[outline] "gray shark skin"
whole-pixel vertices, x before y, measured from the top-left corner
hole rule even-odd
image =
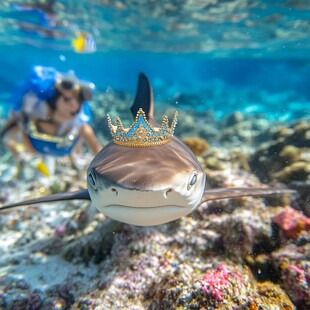
[[[142,226],[149,226],[163,224],[177,219],[190,213],[202,203],[207,201],[228,198],[234,198],[246,196],[260,196],[276,194],[294,194],[294,191],[286,189],[258,188],[226,188],[210,189],[206,187],[206,173],[191,150],[177,138],[173,137],[169,143],[163,145],[148,147],[130,147],[120,146],[111,141],[96,155],[90,164],[87,173],[87,189],[71,193],[61,193],[26,201],[2,206],[0,210],[21,206],[48,202],[78,199],[91,200],[92,204],[101,212],[111,218],[125,223]],[[131,109],[133,115],[135,116],[139,108],[143,109],[150,124],[154,126],[158,126],[154,118],[154,108],[152,90],[147,78],[142,72],[139,76],[136,97]]]

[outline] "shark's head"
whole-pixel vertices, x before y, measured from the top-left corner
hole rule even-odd
[[[177,138],[173,138],[168,144],[146,148],[124,147],[117,145],[112,142],[103,148],[101,152],[97,155],[89,166],[87,180],[89,194],[93,205],[101,212],[114,219],[131,224],[145,226],[162,224],[179,218],[190,213],[200,202],[204,191],[205,183],[205,173],[192,152]]]

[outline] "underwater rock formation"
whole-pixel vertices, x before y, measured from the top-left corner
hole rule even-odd
[[[116,222],[93,210],[87,203],[69,202],[15,209],[1,214],[0,221],[1,236],[0,261],[0,309],[198,309],[297,309],[309,304],[307,293],[309,288],[309,234],[307,217],[296,211],[301,200],[293,203],[288,199],[248,197],[233,200],[225,199],[211,202],[202,205],[190,215],[174,222],[154,227],[137,227]],[[256,187],[263,186],[251,170],[248,163],[250,150],[261,137],[270,137],[270,130],[266,132],[265,123],[250,125],[246,116],[236,113],[225,119],[231,131],[219,130],[220,125],[214,126],[211,116],[206,113],[202,116],[210,121],[211,125],[208,129],[204,121],[196,127],[196,116],[185,114],[185,127],[179,128],[181,136],[201,137],[196,139],[190,139],[207,174],[209,187]],[[56,177],[45,180],[31,173],[31,162],[26,168],[25,179],[18,181],[7,181],[6,177],[0,178],[1,198],[4,202],[66,190],[72,191],[85,187],[86,168],[92,156],[79,160],[80,172],[75,171],[65,159],[60,160],[56,168]],[[121,117],[131,119],[126,102],[131,102],[127,95],[110,90],[97,98],[100,107],[94,116],[94,123],[104,142],[110,140],[110,134],[102,121],[108,108]],[[306,146],[287,144],[282,147],[279,156],[290,163],[304,161]],[[233,135],[242,133],[242,129],[257,131],[257,138],[246,132],[247,139],[236,137],[238,148],[230,148],[234,141]],[[284,128],[278,135],[289,140],[290,129]],[[0,163],[13,169],[9,158]],[[262,170],[269,169],[268,157],[263,163]],[[173,113],[175,109],[167,109],[167,114]],[[219,145],[217,141],[224,141],[225,146]],[[291,186],[294,182],[290,179],[287,184]]]
[[[254,280],[250,271],[246,268],[240,268],[230,262],[227,264],[220,264],[214,268],[209,268],[199,277],[194,273],[188,273],[188,269],[183,275],[182,269],[169,278],[166,278],[157,285],[152,287],[152,293],[150,296],[153,300],[147,309],[166,309],[170,308],[179,309],[200,309],[204,308],[217,309],[270,309],[274,308],[281,309],[296,309],[291,301],[280,287],[270,282],[259,283]]]
[[[310,159],[309,155],[310,151],[310,122],[306,120],[302,120],[294,123],[289,126],[278,129],[273,135],[272,140],[261,145],[261,146],[251,157],[249,161],[250,166],[253,172],[264,182],[279,181],[284,183],[290,188],[298,190],[300,196],[299,203],[303,212],[308,216],[310,215]]]
[[[236,146],[244,146],[253,147],[267,139],[270,138],[269,127],[270,125],[267,119],[262,115],[247,115],[240,112],[234,112],[226,117],[223,121],[220,122],[219,126],[222,130],[220,132],[220,142],[226,145],[232,144],[232,143]]]
[[[289,207],[285,207],[282,212],[273,217],[272,221],[277,224],[278,224],[281,229],[284,233],[287,238],[293,238],[295,239],[299,237],[304,232],[306,233],[310,231],[310,218],[306,217],[302,213],[295,210]]]
[[[228,292],[234,288],[240,292],[246,290],[246,283],[242,276],[242,272],[234,270],[232,271],[228,269],[225,265],[218,265],[215,270],[207,270],[204,274],[200,281],[201,286],[201,290],[215,303],[223,302],[225,295],[230,294]],[[234,293],[230,293],[231,295]],[[246,282],[249,283],[249,281]]]
[[[309,176],[309,161],[307,153],[309,153],[310,143],[309,134],[310,130],[310,126],[309,122],[304,121],[300,121],[288,127],[282,127],[274,133],[272,140],[261,146],[257,152],[251,157],[250,162],[251,167],[255,173],[259,176],[261,180],[267,182],[277,178],[276,176],[282,171],[280,175],[282,179],[285,183],[290,184],[290,180],[295,182],[296,178],[289,178],[292,169],[296,171],[297,168],[288,169],[293,163],[304,163],[304,167],[308,167],[302,176],[302,181],[306,180]],[[286,169],[286,174],[281,170]]]
[[[304,310],[309,309],[310,305],[310,268],[309,264],[310,258],[310,244],[309,243],[302,245],[288,244],[277,250],[273,252],[271,256],[274,265],[280,273],[280,284],[290,297],[294,303],[299,309]],[[309,233],[308,236],[309,239]]]
[[[182,139],[183,143],[187,145],[192,151],[196,156],[200,156],[208,149],[208,145],[207,141],[201,138],[197,137],[187,137]]]
[[[208,207],[204,205],[190,216],[165,225],[145,228],[128,225],[107,219],[101,214],[97,213],[93,220],[83,221],[85,209],[74,211],[74,206],[69,203],[59,204],[56,211],[52,206],[22,210],[5,214],[1,219],[3,234],[13,244],[6,251],[1,253],[0,270],[3,275],[0,282],[0,294],[3,305],[8,308],[18,305],[25,308],[33,302],[34,309],[41,309],[45,307],[88,309],[104,307],[145,309],[172,308],[186,309],[191,308],[214,307],[221,309],[229,309],[241,307],[253,309],[278,307],[280,309],[295,309],[284,290],[274,283],[266,281],[262,283],[256,281],[251,271],[245,265],[246,260],[240,256],[240,250],[245,256],[248,249],[255,256],[255,251],[269,251],[260,245],[271,238],[272,217],[279,212],[279,207],[267,208],[261,200],[252,198],[238,201],[234,206],[232,215],[228,200],[221,203],[222,211],[217,213],[207,213]],[[238,242],[243,233],[239,231],[240,223],[245,227],[250,227],[243,243]],[[232,246],[228,231],[238,235]],[[17,274],[24,274],[24,282],[19,282]],[[49,217],[49,221],[43,224],[42,220]],[[267,270],[264,279],[269,279]],[[12,216],[15,221],[9,220]],[[277,261],[275,254],[273,260]]]

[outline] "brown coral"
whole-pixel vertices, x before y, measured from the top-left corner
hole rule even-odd
[[[300,162],[295,162],[276,173],[272,175],[277,179],[286,183],[293,180],[300,181],[306,181],[308,178],[310,174],[310,163],[302,162],[304,161],[298,161]]]
[[[310,127],[309,122],[301,121],[291,125],[287,128],[283,128],[275,133],[273,140],[262,145],[256,153],[252,155],[249,163],[252,169],[262,181],[269,182],[275,178],[288,184],[292,181],[304,181],[308,178],[310,173],[309,154],[309,137]]]
[[[192,151],[196,156],[200,156],[208,149],[208,145],[207,141],[201,138],[197,137],[187,137],[183,139],[183,141]]]
[[[283,310],[291,310],[295,309],[295,307],[292,303],[289,298],[279,286],[271,282],[267,281],[262,283],[258,282],[255,282],[254,286],[254,290],[258,293],[260,301],[261,302],[266,305],[269,305],[268,309],[271,309],[275,307],[278,309]],[[261,309],[260,305],[256,308],[251,305],[250,309]],[[253,301],[254,305],[255,301]]]

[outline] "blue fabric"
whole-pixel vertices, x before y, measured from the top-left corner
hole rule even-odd
[[[70,154],[75,146],[79,139],[79,137],[78,137],[73,141],[71,145],[60,146],[59,144],[54,142],[44,141],[35,138],[30,135],[28,135],[30,141],[33,147],[38,153],[48,155],[59,157],[65,156]]]
[[[29,89],[33,91],[40,100],[45,100],[51,97],[54,93],[55,89],[54,85],[56,80],[57,75],[57,71],[52,67],[35,66],[32,71],[31,74],[29,82]]]
[[[53,67],[35,66],[32,69],[29,79],[25,82],[23,84],[20,89],[15,92],[12,97],[12,111],[20,111],[22,107],[22,98],[26,93],[31,91],[37,96],[39,100],[46,100],[52,96],[56,88],[54,87],[57,76],[57,71]]]
[[[82,122],[85,123],[90,123],[92,119],[92,115],[89,103],[88,102],[84,102],[82,105],[81,110],[79,113],[79,117]]]

